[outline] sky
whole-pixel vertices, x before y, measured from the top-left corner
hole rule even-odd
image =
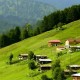
[[[38,1],[50,4],[54,6],[59,9],[63,9],[70,6],[78,4],[80,4],[80,0],[35,0]]]

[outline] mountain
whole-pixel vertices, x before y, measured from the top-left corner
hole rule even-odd
[[[41,73],[42,72],[37,70],[39,70],[39,68],[32,70],[31,71],[28,67],[28,61],[26,60],[20,61],[22,62],[17,61],[18,59],[18,55],[23,53],[27,53],[27,51],[32,51],[35,53],[33,54],[46,55],[48,56],[48,58],[52,59],[53,62],[55,62],[56,57],[57,59],[56,55],[57,55],[56,51],[56,47],[52,46],[54,47],[48,47],[48,41],[51,40],[56,39],[60,39],[62,43],[60,46],[64,46],[65,45],[65,41],[68,39],[75,38],[73,39],[80,38],[80,20],[76,21],[70,23],[63,26],[66,29],[62,30],[58,31],[59,30],[54,29],[41,34],[30,38],[24,40],[17,43],[11,45],[4,48],[0,49],[0,79],[3,80],[41,80],[41,76],[45,74],[46,76],[47,74],[50,79],[52,76],[52,72],[51,70],[47,71],[45,71]],[[70,63],[70,59],[71,60],[71,64],[79,64],[80,66],[80,52],[75,52],[70,54],[69,52],[65,53],[65,52],[58,58],[62,61],[60,61],[61,63],[61,69],[66,69],[66,65],[67,67]],[[10,60],[8,60],[9,58],[9,56],[12,52],[14,56],[13,59],[13,60],[15,63],[11,65],[5,63]],[[71,79],[65,79],[68,80],[73,80]],[[70,77],[69,75],[68,77]]]
[[[37,1],[50,4],[50,5],[54,5],[57,9],[63,9],[70,6],[80,4],[80,0],[35,0]]]
[[[14,26],[18,26],[16,25],[22,26],[26,23],[32,23],[30,24],[35,23],[36,23],[37,20],[41,20],[43,17],[43,16],[47,15],[52,12],[56,10],[57,9],[53,6],[40,2],[33,0],[0,0],[0,31],[2,31],[8,28],[12,28]]]

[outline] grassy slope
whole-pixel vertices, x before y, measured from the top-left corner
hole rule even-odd
[[[14,60],[15,60],[19,59],[17,58],[18,54],[23,53],[24,53],[30,50],[33,51],[34,51],[35,54],[45,54],[50,58],[53,60],[57,57],[54,56],[56,55],[55,50],[55,48],[46,46],[48,45],[48,41],[52,39],[59,39],[63,41],[63,42],[68,38],[76,38],[80,37],[80,20],[79,20],[77,21],[76,21],[64,26],[64,27],[68,27],[66,29],[62,31],[52,30],[44,33],[37,36],[26,39],[22,41],[9,46],[4,48],[0,49],[0,79],[3,80],[27,80],[25,79],[30,80],[40,80],[40,78],[42,74],[41,74],[34,77],[29,77],[28,75],[31,73],[38,73],[38,71],[36,70],[32,71],[28,69],[27,61],[25,61],[11,65],[7,65],[6,62],[8,61],[8,57],[10,53],[13,53],[14,55]],[[68,54],[70,53],[66,54],[60,57],[61,61],[61,64],[64,69],[66,65],[70,64],[70,54]],[[80,54],[79,52],[78,52],[71,54],[71,63],[74,64],[80,64],[79,58]],[[51,71],[48,71],[44,73],[43,74],[47,74],[50,78],[51,76]]]

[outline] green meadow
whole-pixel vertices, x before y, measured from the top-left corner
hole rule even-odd
[[[14,56],[13,61],[19,60],[18,59],[18,55],[22,53],[27,53],[29,51],[33,51],[35,55],[36,54],[41,54],[49,56],[47,57],[53,60],[53,64],[56,58],[57,58],[56,55],[56,47],[52,46],[54,47],[48,47],[48,41],[51,40],[56,39],[60,39],[62,43],[61,45],[65,46],[63,45],[65,45],[65,41],[68,39],[73,38],[77,39],[75,38],[80,38],[80,20],[76,20],[78,21],[75,21],[63,26],[64,30],[60,30],[56,29],[51,30],[36,36],[29,38],[19,42],[6,47],[0,49],[0,80],[41,80],[41,76],[44,74],[45,74],[49,77],[51,78],[52,75],[51,70],[43,72],[44,73],[39,72],[38,69],[32,70],[31,71],[28,67],[28,61],[26,60],[16,63],[15,63],[11,65],[7,64],[7,61],[9,61],[9,56],[12,52]],[[67,53],[59,57],[61,62],[61,65],[62,69],[66,69],[66,66],[70,64],[80,64],[80,52],[76,52],[71,54],[69,53]],[[71,78],[66,79],[69,80],[71,80]]]

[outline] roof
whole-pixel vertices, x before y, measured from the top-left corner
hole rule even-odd
[[[35,55],[38,57],[47,57],[47,55]]]
[[[50,59],[39,59],[39,61],[53,61]]]
[[[80,77],[80,73],[76,73],[76,74],[71,75],[74,77]]]
[[[40,67],[53,67],[50,65],[40,65]]]
[[[68,65],[71,67],[80,67],[80,65]]]
[[[80,43],[80,39],[76,39],[76,43]]]
[[[63,71],[65,72],[71,72],[71,71],[67,69],[65,70]],[[74,70],[72,70],[72,72],[77,72]]]
[[[58,40],[51,40],[47,42],[51,43],[60,43],[62,41]]]
[[[70,39],[66,40],[70,42],[68,43],[74,43],[76,41],[73,39]]]

